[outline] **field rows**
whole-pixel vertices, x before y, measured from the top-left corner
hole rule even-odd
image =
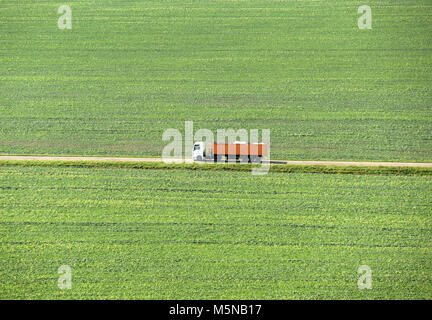
[[[0,297],[5,298],[144,298],[160,299],[243,298],[287,299],[296,298],[431,298],[432,256],[432,205],[430,194],[432,184],[429,177],[415,176],[372,176],[270,173],[266,176],[256,177],[247,172],[81,168],[2,167],[0,171],[0,256],[4,262],[0,267]],[[357,287],[357,268],[365,263],[373,269],[373,289],[360,291]],[[68,264],[73,269],[73,289],[63,291],[57,288],[57,267]]]
[[[0,154],[102,155],[117,156],[161,156],[163,147],[162,134],[168,127],[184,131],[184,121],[193,120],[195,129],[271,129],[272,157],[276,159],[335,160],[432,161],[431,85],[431,23],[432,7],[429,0],[367,1],[373,11],[373,30],[358,30],[358,3],[349,0],[331,1],[204,0],[200,1],[91,1],[85,0],[72,2],[73,30],[57,29],[58,3],[42,0],[4,1],[0,5]]]

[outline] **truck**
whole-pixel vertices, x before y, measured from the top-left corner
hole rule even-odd
[[[214,143],[206,146],[205,142],[199,141],[200,142],[195,142],[193,146],[192,157],[194,161],[230,162],[253,163],[261,163],[263,157],[267,155],[267,145],[264,143],[247,143],[249,142],[236,141],[232,143]]]

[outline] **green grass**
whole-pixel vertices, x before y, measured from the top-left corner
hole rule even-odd
[[[263,168],[262,172],[295,173],[314,173],[337,174],[379,175],[411,175],[428,176],[432,175],[432,167],[400,167],[378,166],[319,165],[296,165],[272,164],[268,171],[265,165],[237,164],[210,164],[206,163],[180,164],[166,164],[162,162],[122,161],[109,161],[99,160],[87,161],[45,160],[0,160],[0,166],[37,167],[70,167],[93,168],[118,168],[141,169],[184,170],[226,171],[232,171],[251,172],[252,168]]]
[[[431,64],[432,3],[428,0],[368,0],[373,12],[373,30],[357,29],[357,9],[364,1],[278,1],[262,0],[138,1],[120,0],[72,1],[73,30],[57,30],[57,8],[65,2],[25,0],[19,1],[3,0],[0,6],[0,153],[161,156],[163,146],[162,133],[169,128],[183,129],[185,120],[194,120],[195,129],[242,128],[271,128],[271,152],[274,159],[314,159],[432,161]]]
[[[121,168],[39,167],[1,166],[0,174],[0,299],[33,298],[97,298],[190,299],[214,298],[219,299],[261,298],[266,299],[332,298],[338,299],[432,299],[432,235],[431,231],[432,213],[432,180],[425,176],[321,174],[271,172],[265,176],[252,176],[249,172],[192,170],[168,170]],[[63,291],[57,288],[57,268],[63,264],[72,267],[73,282],[72,289]],[[373,290],[359,290],[357,286],[359,265],[370,265],[373,273]]]
[[[72,1],[73,30],[57,30],[58,7],[66,3],[53,1],[3,0],[0,4],[0,154],[30,154],[162,156],[162,133],[169,128],[183,129],[185,120],[194,120],[194,129],[271,129],[271,159],[432,161],[431,71],[432,59],[432,4],[430,0],[368,1],[373,13],[373,30],[357,29],[357,8],[366,3],[359,1],[188,0],[148,1],[115,0]],[[94,298],[179,299],[314,299],[432,299],[432,184],[430,168],[301,166],[275,165],[267,176],[252,176],[249,165],[169,165],[154,163],[0,161],[0,299]],[[64,291],[57,288],[57,268],[64,264],[73,268],[73,289]],[[358,266],[369,265],[373,272],[373,290],[357,289]]]

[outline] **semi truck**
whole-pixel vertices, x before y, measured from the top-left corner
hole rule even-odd
[[[267,145],[264,143],[252,143],[237,141],[230,143],[214,143],[206,146],[204,142],[200,141],[194,143],[192,154],[193,161],[203,161],[226,162],[256,163],[261,163],[263,157],[267,155]]]

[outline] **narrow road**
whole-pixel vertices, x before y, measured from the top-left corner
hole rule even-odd
[[[280,164],[303,165],[324,165],[347,166],[376,166],[399,167],[432,167],[432,163],[395,162],[391,162],[351,161],[302,161],[280,160],[271,160],[270,164]],[[0,160],[39,161],[47,160],[52,161],[108,161],[131,162],[162,162],[162,158],[140,158],[118,157],[86,157],[48,156],[13,156],[1,155]],[[178,163],[194,163],[191,159],[184,160],[180,159],[173,159],[173,162]]]

